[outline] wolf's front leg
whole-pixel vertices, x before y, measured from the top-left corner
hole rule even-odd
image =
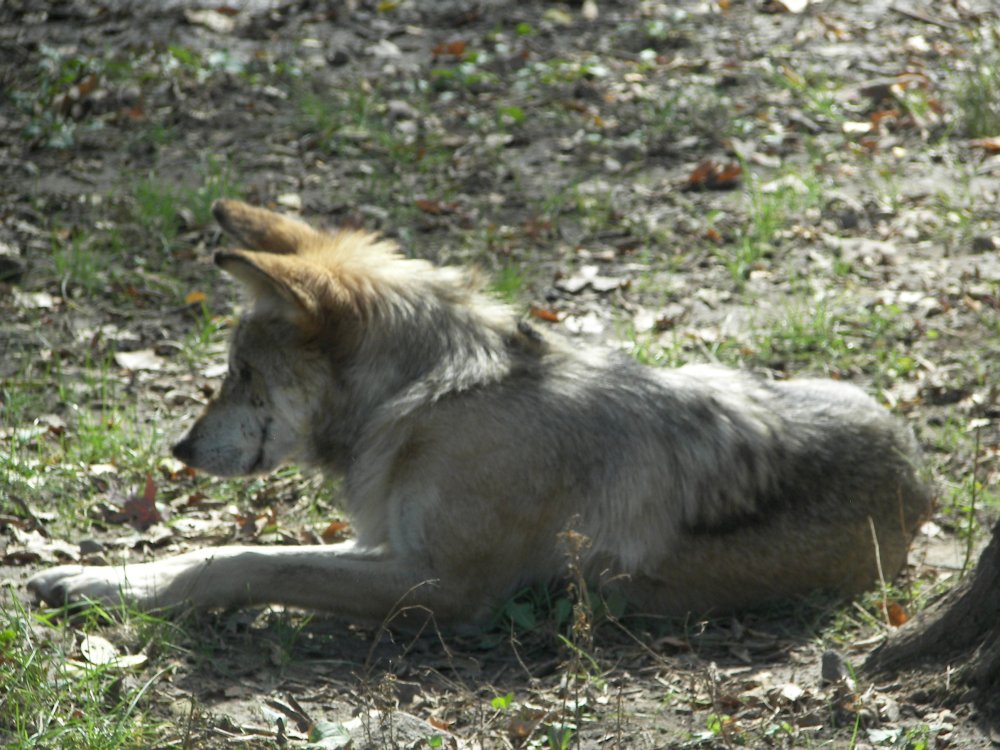
[[[214,558],[211,550],[200,550],[191,553],[152,562],[105,566],[63,565],[37,573],[28,580],[27,587],[36,599],[53,606],[91,601],[110,606],[124,604],[145,611],[161,610],[170,611],[188,607],[227,606],[232,598],[231,586],[212,572]]]
[[[378,550],[362,550],[348,542],[344,544],[282,547],[250,547],[240,546],[209,548],[154,562],[103,567],[87,566],[62,566],[36,574],[26,585],[36,598],[54,606],[91,599],[111,606],[122,602],[143,610],[174,611],[189,609],[223,608],[270,603],[330,611],[349,617],[377,620],[406,605],[424,606],[453,620],[462,612],[456,597],[417,561],[396,558]]]

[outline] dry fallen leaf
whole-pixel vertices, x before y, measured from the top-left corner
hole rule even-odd
[[[417,198],[415,202],[416,207],[423,212],[432,215],[442,215],[455,213],[458,207],[456,203],[445,203],[431,199]]]
[[[808,7],[810,0],[769,0],[762,9],[766,12],[775,13],[787,12],[794,14],[800,14]]]
[[[303,203],[301,195],[297,193],[288,192],[278,195],[275,202],[280,206],[295,211],[301,211]]]
[[[710,159],[699,163],[689,175],[682,189],[687,190],[702,190],[706,189],[717,190],[732,189],[738,185],[742,174],[742,166],[736,162],[731,162],[727,164],[721,164]]]
[[[350,528],[349,522],[338,520],[332,522],[321,532],[320,536],[324,542],[329,543],[341,540],[346,536]]]
[[[125,369],[136,371],[158,371],[162,369],[164,364],[163,359],[159,356],[151,349],[145,349],[129,352],[115,352],[114,359],[117,365]]]
[[[802,698],[805,692],[801,687],[793,683],[787,683],[781,687],[779,693],[781,697],[789,703],[793,703]]]
[[[213,32],[220,34],[230,34],[235,28],[235,22],[231,14],[215,9],[201,9],[199,10],[189,9],[184,12],[185,18],[189,24],[194,25],[201,26]]]
[[[151,474],[147,474],[143,493],[141,496],[133,495],[126,499],[122,506],[120,511],[111,511],[106,513],[106,521],[110,523],[126,523],[140,530],[144,530],[157,523],[161,523],[164,519],[156,505],[155,500],[157,488]]]
[[[900,627],[908,621],[909,616],[904,607],[897,602],[891,602],[886,609],[886,613],[888,621],[893,627]]]
[[[993,137],[988,137],[971,140],[969,142],[969,146],[980,148],[990,153],[1000,153],[1000,136],[995,136]]]
[[[83,637],[79,649],[82,657],[90,664],[98,666],[109,666],[119,668],[129,668],[140,667],[146,663],[148,657],[144,654],[119,654],[117,648],[108,640],[98,635],[90,634]]]
[[[560,316],[558,312],[550,308],[544,308],[536,306],[531,306],[529,312],[531,316],[547,322],[555,323],[560,321]]]
[[[628,285],[628,279],[617,278],[601,275],[597,266],[593,265],[584,265],[576,273],[567,278],[557,279],[555,283],[556,287],[571,294],[577,294],[588,287],[599,293],[605,293]]]
[[[118,656],[117,649],[106,639],[98,635],[91,634],[84,637],[80,644],[80,653],[87,662],[97,665],[106,665],[116,660]]]
[[[450,56],[455,57],[461,57],[465,51],[466,47],[466,42],[459,40],[455,40],[437,45],[431,50],[434,57]]]

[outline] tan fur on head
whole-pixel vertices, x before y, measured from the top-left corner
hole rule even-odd
[[[247,286],[256,301],[260,304],[272,306],[275,302],[293,312],[295,317],[304,316],[308,319],[321,319],[333,312],[354,317],[359,313],[356,299],[347,290],[330,268],[325,268],[303,257],[239,250],[217,252],[214,259],[217,265]]]
[[[289,313],[303,325],[326,324],[330,318],[364,318],[395,278],[408,278],[408,273],[399,273],[405,265],[408,272],[425,263],[401,259],[394,244],[364,230],[342,230],[331,233],[321,232],[298,220],[235,200],[219,199],[213,205],[213,212],[225,230],[248,249],[219,250],[214,257],[215,263],[246,286],[260,308]]]

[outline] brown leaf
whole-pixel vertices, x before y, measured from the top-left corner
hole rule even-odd
[[[350,528],[349,522],[337,520],[332,522],[321,532],[320,536],[323,541],[327,543],[343,539],[347,534]]]
[[[97,87],[99,82],[98,76],[92,73],[85,76],[76,86],[78,100],[88,97]]]
[[[899,109],[891,108],[893,109],[880,110],[872,113],[870,117],[871,122],[874,128],[878,129],[883,120],[889,120],[898,119],[900,115]]]
[[[442,215],[455,213],[457,207],[457,203],[444,203],[430,199],[418,198],[415,202],[416,207],[425,213],[432,215]]]
[[[454,40],[449,42],[436,45],[432,50],[432,53],[435,58],[445,56],[460,57],[464,54],[466,47],[466,42],[459,40]]]
[[[140,530],[144,530],[155,524],[163,521],[163,517],[156,505],[155,500],[157,487],[151,474],[147,473],[145,485],[142,495],[133,495],[126,499],[120,511],[108,511],[105,515],[107,523],[126,523]]]
[[[545,321],[554,323],[559,321],[560,317],[558,312],[550,308],[543,308],[535,306],[531,306],[529,312],[531,316]]]
[[[900,627],[909,620],[909,616],[904,607],[897,602],[891,602],[886,609],[886,615],[889,623],[895,627]]]
[[[738,162],[731,162],[724,165],[709,159],[703,161],[695,167],[689,175],[685,184],[682,189],[687,190],[718,190],[731,189],[737,186],[741,178],[742,168]]]
[[[1000,136],[996,136],[992,137],[986,137],[968,141],[970,146],[980,148],[989,153],[1000,153]]]

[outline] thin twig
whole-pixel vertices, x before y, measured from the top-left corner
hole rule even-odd
[[[959,27],[956,23],[930,16],[920,11],[901,7],[897,5],[892,5],[889,10],[914,20],[947,29],[955,29]]]
[[[877,534],[874,522],[870,515],[868,519],[874,547],[876,565],[880,584],[880,588],[882,595],[882,608],[885,621],[887,626],[891,627],[892,623],[889,614],[887,586],[883,571]]]

